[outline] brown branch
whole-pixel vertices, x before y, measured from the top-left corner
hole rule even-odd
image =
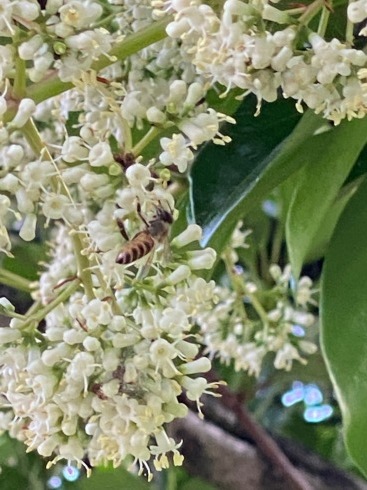
[[[271,464],[278,468],[281,473],[292,489],[297,490],[313,490],[308,482],[297,468],[295,468],[283,451],[274,440],[252,417],[245,407],[244,403],[240,401],[238,397],[229,390],[227,386],[221,385],[217,389],[221,396],[220,403],[234,413],[239,423],[245,432],[254,442],[258,448]],[[214,381],[214,375],[210,374],[207,377],[209,381]]]

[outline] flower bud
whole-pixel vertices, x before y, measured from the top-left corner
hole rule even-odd
[[[35,35],[29,40],[20,44],[18,51],[20,58],[24,60],[32,60],[35,56],[36,52],[40,49],[43,43],[43,38],[39,35]]]
[[[77,417],[73,417],[72,419],[63,420],[61,424],[61,429],[64,434],[68,436],[75,434],[77,427],[77,421],[78,421]]]
[[[174,247],[181,248],[192,242],[201,240],[202,234],[202,230],[200,226],[195,224],[191,224],[181,233],[176,237],[173,240],[171,244]]]
[[[53,49],[55,53],[56,54],[60,56],[66,53],[67,48],[64,42],[58,41],[53,44]]]
[[[35,237],[36,231],[37,217],[35,214],[31,213],[27,214],[24,220],[21,228],[19,232],[19,236],[25,241],[32,241]]]
[[[263,9],[262,17],[264,20],[268,20],[274,22],[278,24],[289,24],[290,22],[290,18],[288,14],[268,4],[266,4]]]
[[[192,106],[192,107],[196,105],[200,99],[202,99],[204,95],[204,92],[202,84],[197,82],[193,82],[195,83],[190,84],[188,90],[187,96],[185,101],[185,105]]]
[[[16,166],[20,163],[24,156],[24,150],[21,145],[16,144],[12,144],[6,148],[5,154],[6,156],[7,164],[11,166]]]
[[[0,114],[1,116],[6,112],[7,108],[7,102],[4,96],[0,96]]]
[[[203,357],[187,363],[180,366],[179,369],[182,374],[188,375],[200,373],[204,373],[210,371],[211,367],[211,363],[209,359],[205,357]]]
[[[309,341],[305,340],[300,340],[298,346],[299,344],[300,349],[307,354],[314,354],[317,350],[317,346],[313,343]]]
[[[155,107],[150,107],[147,111],[146,115],[149,122],[156,124],[163,125],[166,121],[166,117],[164,113],[157,108]]]
[[[13,16],[18,16],[22,19],[26,19],[27,21],[31,21],[36,20],[40,13],[40,8],[37,2],[32,3],[28,0],[19,0],[13,4],[12,7],[13,10],[12,13]]]
[[[36,109],[36,105],[33,100],[29,98],[24,98],[26,99],[22,99],[19,105],[17,113],[13,119],[10,124],[11,127],[19,128],[23,127],[33,114]]]
[[[0,215],[1,217],[5,215],[6,215],[10,208],[10,200],[7,196],[3,195],[0,195]]]
[[[360,0],[358,1],[349,3],[347,10],[347,15],[350,22],[355,23],[359,23],[363,21],[367,16],[366,8],[365,5],[366,5],[364,0]]]
[[[198,345],[184,340],[181,340],[176,343],[176,347],[185,357],[189,359],[193,359],[197,356],[199,349]]]
[[[1,327],[0,330],[0,345],[10,343],[15,341],[21,338],[21,332],[18,330],[12,329],[8,327]]]
[[[186,83],[182,80],[175,80],[170,84],[169,95],[169,100],[168,98],[169,103],[179,104],[183,101],[181,100],[186,96],[187,88]]]
[[[46,457],[50,457],[53,452],[60,442],[57,436],[53,435],[54,436],[49,437],[37,446],[37,451],[41,456]]]
[[[189,267],[193,270],[210,269],[212,268],[215,262],[216,258],[216,253],[214,249],[210,248],[205,248],[207,249],[197,251],[189,252],[187,253],[188,259],[188,263]]]
[[[176,269],[167,277],[166,281],[170,284],[174,285],[187,279],[188,279],[191,274],[191,268],[186,265],[181,265]]]
[[[81,330],[76,330],[72,328],[69,328],[71,329],[65,331],[63,337],[63,341],[67,344],[72,345],[81,344],[87,335],[87,334],[84,330],[80,329]]]
[[[89,192],[93,191],[98,188],[100,188],[108,183],[109,179],[108,179],[107,175],[102,174],[100,175],[89,173],[87,173],[81,178],[80,183],[81,187],[87,192]]]
[[[15,308],[13,304],[5,297],[1,297],[0,300],[0,309],[11,311],[15,311]]]

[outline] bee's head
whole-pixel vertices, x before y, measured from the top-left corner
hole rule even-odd
[[[169,224],[172,224],[173,222],[173,217],[172,213],[166,210],[161,207],[158,207],[157,210],[156,214],[156,218]]]

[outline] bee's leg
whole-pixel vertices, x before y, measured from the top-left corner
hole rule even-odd
[[[141,206],[139,202],[137,204],[137,211],[140,218],[146,226],[148,229],[149,225],[149,224],[143,215],[141,211]]]
[[[121,234],[125,239],[127,241],[129,241],[129,237],[127,233],[124,225],[123,220],[117,218],[116,220],[119,230]]]

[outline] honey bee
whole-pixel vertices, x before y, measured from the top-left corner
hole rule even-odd
[[[138,213],[147,228],[139,232],[129,241],[123,222],[121,220],[117,220],[118,225],[121,233],[127,241],[126,243],[116,257],[116,263],[121,264],[130,264],[152,252],[157,243],[161,243],[166,244],[170,226],[173,222],[173,217],[172,213],[166,210],[161,207],[157,207],[156,213],[152,220],[148,221],[142,216],[140,205],[138,205]]]

